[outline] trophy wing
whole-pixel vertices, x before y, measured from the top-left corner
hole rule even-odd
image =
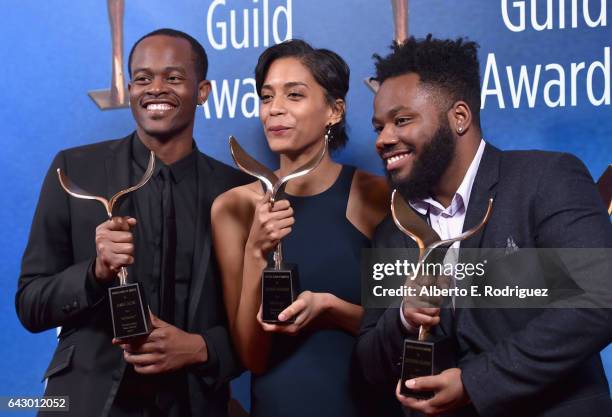
[[[492,212],[493,204],[493,200],[494,199],[490,198],[488,204],[487,210],[483,218],[479,224],[468,230],[453,238],[438,241],[433,244],[427,248],[427,254],[437,248],[448,248],[454,243],[458,241],[462,241],[468,239],[482,229],[489,220]]]
[[[404,233],[413,239],[418,245],[422,254],[426,247],[440,240],[439,235],[429,226],[425,220],[412,210],[395,188],[392,193],[391,210],[393,219],[397,227]]]
[[[364,78],[364,82],[369,89],[370,89],[372,93],[376,94],[380,86],[380,83],[373,77],[369,77],[365,79]]]
[[[103,204],[110,219],[111,215],[112,217],[109,202],[104,197],[96,196],[84,190],[77,185],[67,176],[58,167],[57,172],[60,184],[65,191],[70,195],[76,198],[82,199],[93,200],[97,200]]]
[[[255,177],[264,183],[266,190],[272,192],[276,183],[278,182],[278,178],[274,172],[256,160],[245,151],[239,144],[237,140],[234,136],[230,136],[229,139],[230,150],[232,157],[238,168],[250,175]]]
[[[394,29],[394,40],[395,44],[400,45],[406,41],[408,37],[408,20],[409,0],[391,0],[393,13]],[[363,80],[367,87],[376,95],[380,85],[378,81],[373,77],[369,77]]]
[[[111,212],[114,205],[120,197],[131,192],[135,191],[145,185],[150,179],[152,177],[155,165],[155,155],[153,151],[150,151],[150,156],[147,168],[143,176],[139,182],[135,185],[124,190],[120,191],[113,196],[110,201],[110,208]]]
[[[327,152],[328,148],[328,141],[325,139],[323,145],[320,151],[315,155],[307,162],[289,174],[281,178],[280,181],[275,184],[274,189],[272,193],[272,199],[275,199],[276,195],[283,185],[287,183],[289,180],[297,178],[307,174],[316,168],[320,163]]]

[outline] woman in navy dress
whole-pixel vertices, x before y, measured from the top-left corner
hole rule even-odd
[[[229,325],[236,349],[245,366],[252,371],[252,417],[292,416],[345,417],[364,415],[355,386],[355,370],[351,363],[352,351],[363,313],[360,303],[360,249],[367,247],[375,227],[387,213],[389,199],[386,183],[383,178],[334,162],[328,153],[316,169],[307,175],[290,181],[285,190],[285,199],[275,202],[272,208],[259,182],[233,189],[220,196],[212,206],[212,221],[214,245],[221,272]],[[348,140],[344,129],[345,99],[349,84],[349,68],[340,56],[328,50],[314,49],[305,42],[293,40],[269,48],[260,56],[256,69],[256,85],[260,100],[260,117],[270,149],[279,155],[280,165],[277,175],[282,176],[302,165],[320,151],[327,134],[331,151],[341,148]],[[293,304],[279,314],[279,320],[296,319],[292,324],[268,324],[261,321],[261,275],[274,248],[282,238],[285,260],[299,265],[301,292]]]

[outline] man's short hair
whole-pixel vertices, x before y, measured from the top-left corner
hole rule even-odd
[[[184,39],[190,43],[192,51],[195,71],[198,82],[205,80],[207,75],[208,64],[207,55],[204,48],[196,39],[184,32],[178,30],[167,28],[162,28],[151,32],[143,36],[135,42],[130,51],[128,61],[128,71],[131,79],[131,65],[133,53],[140,42],[149,37],[160,35]]]
[[[384,58],[377,54],[374,55],[376,70],[376,79],[382,84],[386,79],[410,73],[414,73],[419,76],[421,83],[438,89],[449,100],[446,104],[449,108],[456,102],[460,100],[465,101],[471,109],[475,125],[480,126],[480,86],[479,63],[477,51],[479,44],[462,38],[454,40],[434,39],[430,33],[425,39],[418,39],[411,37],[403,43],[399,45],[395,43],[391,45],[392,52]]]

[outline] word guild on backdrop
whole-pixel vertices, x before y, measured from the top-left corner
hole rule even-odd
[[[239,9],[231,7],[231,0],[213,0],[208,8],[206,16],[206,31],[209,44],[216,50],[255,48],[264,47],[280,43],[293,37],[292,0],[280,1],[273,8],[269,0],[251,0],[250,7]],[[256,84],[253,77],[241,79],[221,79],[211,80],[211,92],[208,100],[203,105],[205,119],[218,118],[235,118],[237,114],[245,118],[259,118],[259,100],[256,90]],[[233,2],[238,5],[245,2]]]

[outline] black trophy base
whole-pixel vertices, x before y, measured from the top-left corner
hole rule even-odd
[[[266,268],[262,274],[262,321],[267,323],[276,324],[288,324],[294,322],[294,318],[284,321],[279,321],[278,316],[282,311],[292,304],[299,294],[299,279],[297,265],[293,264],[284,264],[280,269]]]
[[[114,337],[120,340],[125,340],[147,335],[152,331],[148,305],[146,301],[144,290],[141,283],[129,283],[131,284],[108,288]]]
[[[436,375],[453,366],[453,351],[450,338],[444,337],[429,336],[428,340],[421,341],[410,339],[404,339],[404,345],[402,361],[402,366],[400,394],[404,396],[420,399],[428,399],[434,396],[434,391],[413,391],[406,387],[405,381],[418,377]]]

